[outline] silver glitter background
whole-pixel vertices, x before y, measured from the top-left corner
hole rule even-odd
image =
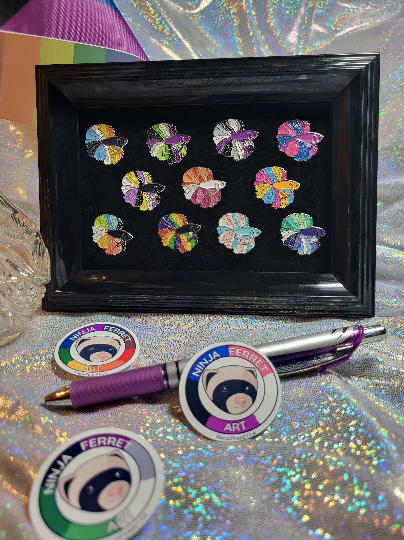
[[[0,351],[1,374],[0,425],[0,538],[36,539],[27,512],[28,492],[40,466],[52,450],[77,433],[100,426],[128,428],[150,440],[160,454],[167,478],[160,505],[138,537],[143,539],[206,540],[284,540],[319,539],[380,540],[404,537],[403,387],[404,293],[403,167],[404,53],[404,9],[400,1],[317,0],[256,1],[250,0],[151,0],[147,2],[116,1],[150,59],[335,52],[381,51],[382,73],[380,114],[376,318],[363,323],[383,324],[389,329],[385,341],[361,347],[349,362],[319,376],[282,382],[283,399],[277,418],[263,436],[230,447],[198,437],[183,418],[176,393],[156,395],[78,413],[61,406],[43,406],[44,395],[64,385],[70,378],[51,361],[55,344],[66,332],[91,320],[110,320],[131,327],[139,337],[141,349],[136,365],[143,366],[190,355],[213,341],[236,340],[252,344],[337,327],[354,321],[334,320],[175,315],[37,314],[24,334]],[[38,185],[35,132],[31,127],[0,120],[0,188],[38,222]]]

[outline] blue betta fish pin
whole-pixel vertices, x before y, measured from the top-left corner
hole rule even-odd
[[[249,225],[248,217],[240,213],[227,213],[220,218],[217,230],[219,237],[219,242],[226,246],[227,248],[232,250],[236,254],[245,254],[252,250],[255,246],[255,238],[261,234],[260,230]]]

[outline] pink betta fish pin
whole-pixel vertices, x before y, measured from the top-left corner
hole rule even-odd
[[[286,170],[280,167],[275,166],[262,169],[257,173],[255,182],[254,183],[256,191],[256,197],[267,204],[271,204],[273,208],[284,208],[293,202],[294,198],[294,191],[300,187],[299,183],[289,179],[287,179],[287,174]]]
[[[295,119],[284,122],[279,128],[277,137],[279,145],[279,150],[286,153],[288,156],[292,157],[297,161],[306,161],[316,154],[318,150],[317,144],[325,137],[318,133],[310,131],[310,125],[307,121]]]
[[[245,130],[243,122],[235,119],[230,119],[221,122],[214,127],[213,139],[218,153],[223,155],[226,157],[230,157],[237,161],[244,159],[250,156],[254,149],[254,139],[258,136],[259,132],[251,130]]]
[[[201,208],[209,208],[215,206],[221,199],[221,191],[227,184],[223,181],[213,179],[213,173],[209,168],[201,167],[194,167],[185,172],[182,185],[184,192],[186,198],[195,204],[200,205]]]

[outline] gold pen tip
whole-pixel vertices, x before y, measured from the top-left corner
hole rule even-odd
[[[67,399],[70,397],[70,388],[65,388],[54,392],[46,396],[45,397],[45,402],[51,401],[55,401]]]

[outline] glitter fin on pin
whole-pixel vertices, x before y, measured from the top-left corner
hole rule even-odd
[[[92,228],[93,234],[93,241],[109,255],[117,255],[126,249],[126,243],[134,237],[131,234],[123,230],[123,224],[121,220],[114,215],[106,214],[102,214],[97,217]]]
[[[218,123],[214,129],[213,138],[218,153],[223,155],[226,157],[230,157],[237,161],[244,159],[250,156],[254,149],[254,139],[258,136],[259,132],[251,130],[245,130],[243,122],[235,119],[229,119]]]
[[[87,130],[85,143],[86,143],[88,154],[93,157],[98,161],[103,161],[105,165],[116,164],[124,155],[123,147],[128,143],[128,139],[120,136],[116,136],[114,128],[106,124],[96,124]]]
[[[187,148],[186,144],[190,141],[191,137],[187,135],[179,134],[178,135],[176,126],[166,123],[154,124],[148,131],[146,143],[152,156],[155,157],[161,161],[167,161],[168,164],[173,164],[178,163],[187,155]]]
[[[294,213],[283,219],[280,231],[282,235],[282,243],[286,246],[302,255],[309,255],[315,251],[320,247],[320,243],[319,239],[326,234],[325,230],[319,227],[314,227],[312,217],[303,213]]]
[[[249,226],[249,221],[246,215],[238,213],[228,213],[220,218],[217,230],[219,237],[219,242],[226,246],[227,248],[232,250],[236,254],[245,254],[252,250],[255,246],[255,238],[262,233],[259,229]]]
[[[271,204],[273,208],[284,208],[293,202],[294,198],[294,191],[300,187],[300,184],[292,180],[288,180],[286,170],[280,167],[273,166],[275,167],[267,167],[259,171],[256,176],[256,180],[254,183],[256,191],[256,197],[267,204]]]
[[[193,203],[198,205],[202,208],[210,208],[216,205],[221,199],[221,190],[226,186],[226,182],[213,179],[213,173],[209,168],[201,167],[194,167],[185,172],[183,176],[183,181],[182,186],[184,190],[185,197]]]
[[[161,201],[160,194],[165,188],[165,186],[153,182],[151,175],[145,171],[131,171],[124,176],[121,189],[124,195],[124,200],[133,206],[140,208],[141,211],[153,210]]]
[[[316,154],[318,150],[317,144],[325,137],[321,134],[310,131],[310,125],[307,121],[295,119],[284,122],[279,128],[277,137],[279,145],[279,150],[298,161],[306,161]]]

